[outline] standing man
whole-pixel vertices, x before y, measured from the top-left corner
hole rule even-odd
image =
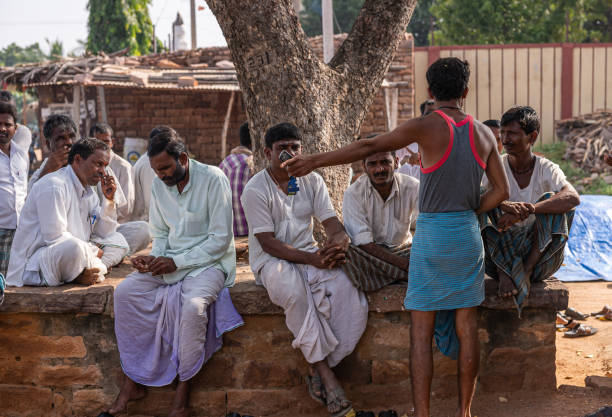
[[[341,266],[356,287],[364,291],[375,291],[390,283],[400,280],[407,281],[410,251],[412,241],[411,226],[416,220],[418,213],[418,193],[419,181],[412,177],[395,172],[399,161],[394,152],[380,152],[366,158],[362,163],[366,174],[355,181],[344,193],[343,208],[343,219],[348,234],[351,239],[351,244],[347,253],[348,262]]]
[[[495,209],[482,216],[482,232],[485,248],[487,274],[499,281],[499,296],[504,297],[514,296],[519,312],[523,302],[528,295],[531,283],[541,281],[553,275],[562,266],[564,249],[567,242],[575,208],[580,202],[580,197],[558,165],[545,158],[533,154],[532,148],[540,132],[540,120],[535,110],[528,106],[518,106],[505,111],[501,121],[501,137],[506,154],[502,156],[502,163],[509,181],[511,195]]]
[[[207,309],[225,292],[226,308],[232,308],[234,320],[219,331],[229,330],[241,324],[240,316],[234,311],[226,287],[233,286],[236,262],[232,228],[231,193],[228,180],[220,169],[189,159],[185,146],[174,131],[165,130],[154,136],[149,143],[148,156],[152,167],[157,175],[152,188],[150,223],[154,243],[150,255],[135,257],[132,262],[137,270],[119,284],[114,294],[115,329],[122,366],[125,376],[121,391],[109,409],[99,416],[107,416],[126,411],[127,401],[145,396],[145,386],[161,386],[170,384],[178,376],[178,381],[170,417],[185,417],[189,415],[188,408],[189,382],[199,371],[205,362],[215,351],[207,337],[216,333],[206,331],[209,320]]]
[[[367,322],[368,306],[364,295],[352,285],[345,273],[338,266],[344,259],[349,243],[349,239],[336,215],[323,180],[317,173],[311,173],[301,178],[291,180],[285,169],[281,168],[280,156],[283,151],[293,156],[302,154],[301,136],[298,128],[288,122],[272,126],[266,133],[264,152],[269,163],[268,167],[258,173],[249,181],[242,195],[242,201],[249,227],[249,262],[258,283],[266,288],[271,301],[284,309],[287,326],[294,336],[292,347],[300,349],[309,365],[308,390],[313,399],[327,405],[328,411],[335,416],[344,416],[353,409],[332,370],[341,360],[352,352],[364,331]],[[328,240],[322,249],[318,249],[313,236],[313,218],[322,223]]]
[[[420,177],[420,157],[418,145],[415,141],[413,143],[397,151],[397,155],[400,161],[400,165],[398,171],[403,174],[419,179]],[[435,101],[430,99],[421,103],[420,108],[421,117],[427,116],[435,110]]]
[[[131,217],[134,206],[135,195],[134,188],[134,183],[132,179],[132,167],[130,163],[112,151],[113,145],[113,130],[108,124],[102,123],[95,123],[90,130],[90,135],[107,144],[111,150],[111,160],[109,164],[109,168],[117,180],[119,188],[125,198],[122,204],[117,203],[117,219],[120,224],[117,230],[125,238],[130,250],[130,254],[137,252],[146,248],[149,244],[151,240],[149,230],[148,223],[144,221],[129,221]]]
[[[240,140],[240,146],[232,149],[229,155],[223,160],[219,166],[229,179],[232,191],[234,222],[234,237],[248,235],[248,226],[242,205],[240,199],[244,188],[252,175],[253,169],[253,155],[251,149],[251,140],[247,121],[241,125],[239,130]]]
[[[357,141],[339,150],[315,155],[298,155],[283,165],[288,167],[290,175],[302,176],[320,167],[349,163],[379,152],[395,150],[414,142],[418,142],[421,155],[421,174],[417,228],[411,251],[408,287],[404,307],[411,312],[411,377],[416,417],[428,417],[430,413],[430,391],[433,367],[431,340],[435,329],[438,345],[442,351],[451,356],[458,354],[459,403],[456,417],[468,417],[475,388],[480,354],[477,327],[477,306],[484,300],[484,253],[477,215],[491,210],[508,197],[508,184],[496,146],[495,138],[487,127],[461,111],[462,105],[468,92],[469,64],[456,58],[442,58],[433,63],[427,71],[428,88],[438,110],[428,116],[409,120],[390,132],[373,139]],[[480,196],[480,181],[485,170],[491,185],[490,189]]]
[[[12,243],[18,223],[20,214],[26,199],[29,162],[28,151],[13,141],[17,127],[16,123],[17,119],[15,106],[11,102],[0,101],[0,275],[6,278]]]
[[[27,126],[17,123],[17,119],[15,119],[16,128],[13,140],[16,143],[23,149],[29,153],[30,148],[32,143],[32,134],[30,130]],[[16,103],[14,98],[11,93],[7,90],[2,90],[0,93],[0,101],[4,101],[9,103],[16,107]]]
[[[91,285],[104,279],[109,264],[105,263],[105,251],[90,241],[94,234],[105,239],[114,233],[117,226],[115,218],[114,198],[116,187],[113,177],[106,175],[105,168],[110,160],[109,147],[96,139],[84,139],[73,144],[68,157],[68,165],[40,179],[32,188],[25,202],[13,243],[7,276],[7,285],[57,286],[73,282],[85,285]],[[101,203],[93,189],[101,181],[105,199]]]

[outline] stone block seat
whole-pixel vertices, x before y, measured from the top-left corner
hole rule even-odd
[[[21,416],[95,416],[118,392],[121,372],[113,327],[113,289],[133,270],[128,261],[112,270],[105,282],[89,287],[70,285],[54,288],[8,288],[0,313],[0,415]],[[286,328],[281,310],[270,302],[264,288],[257,286],[247,264],[243,262],[239,265],[236,285],[231,289],[232,299],[247,324],[224,337],[224,346],[194,379],[191,401],[193,415],[219,417],[231,410],[256,416],[328,416],[324,408],[310,399],[305,384],[307,365],[298,351],[291,348],[292,335]],[[534,284],[520,320],[512,301],[496,298],[496,283],[488,277],[486,284],[486,299],[479,311],[481,352],[480,391],[505,393],[524,390],[552,390],[556,389],[555,368],[555,312],[567,307],[568,293],[566,287],[555,279]],[[411,399],[409,376],[409,358],[410,328],[409,314],[401,308],[406,286],[397,284],[368,295],[370,310],[368,327],[355,351],[338,366],[338,373],[350,397],[359,409],[384,409],[409,410]],[[434,398],[456,395],[456,364],[434,348],[434,379],[432,387]],[[170,406],[173,387],[153,388],[145,399],[129,404],[129,415],[164,416]]]

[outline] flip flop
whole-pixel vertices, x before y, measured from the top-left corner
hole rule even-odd
[[[608,305],[605,305],[599,312],[591,313],[591,316],[605,315],[606,314],[609,312],[612,312],[612,308]]]
[[[571,325],[573,324],[573,319],[565,316],[561,313],[557,313],[556,322],[556,327],[557,331],[563,332],[569,330]]]
[[[344,401],[349,404],[338,411],[334,413],[329,412],[332,417],[356,417],[356,413],[352,407],[352,403],[348,400],[344,391],[341,387],[338,387],[328,392],[327,393],[327,400],[326,404],[329,406],[330,404],[335,403],[341,406]]]
[[[573,338],[584,337],[593,335],[599,331],[595,328],[589,326],[583,325],[578,325],[564,333],[564,337]]]
[[[376,417],[375,413],[371,411],[359,411],[356,413],[356,417]]]
[[[565,316],[578,320],[587,320],[585,319],[589,317],[589,314],[584,314],[573,308],[567,308],[565,311]]]
[[[595,318],[602,321],[612,321],[612,311],[608,311],[607,313],[599,315],[596,315]]]
[[[307,378],[307,382],[308,392],[311,398],[316,401],[324,405],[327,405],[325,398],[326,398],[324,385],[320,376],[317,372],[314,376],[308,375]],[[318,390],[314,387],[318,385],[321,395],[317,395],[315,391]]]
[[[398,415],[396,411],[394,410],[389,410],[385,411],[381,411],[379,414],[379,417],[398,417]]]

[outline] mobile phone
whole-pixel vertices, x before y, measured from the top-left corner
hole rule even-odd
[[[284,150],[280,153],[279,158],[281,162],[285,162],[293,158],[293,156],[286,150]]]

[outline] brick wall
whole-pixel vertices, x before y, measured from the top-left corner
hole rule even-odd
[[[113,127],[117,141],[115,149],[122,152],[124,137],[148,138],[149,132],[154,126],[162,124],[171,126],[179,132],[194,157],[204,163],[217,164],[222,160],[221,151],[221,134],[231,92],[205,92],[194,90],[164,90],[129,88],[105,88],[108,123]],[[238,134],[239,127],[246,119],[240,94],[236,92],[227,137],[228,151],[239,143]]]

